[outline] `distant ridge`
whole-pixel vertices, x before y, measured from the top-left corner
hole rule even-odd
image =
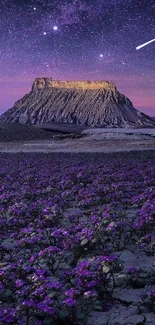
[[[49,140],[57,137],[57,138],[61,139],[69,137],[70,138],[74,138],[83,137],[82,132],[87,128],[81,126],[70,124],[38,124],[31,126],[33,125],[24,125],[20,123],[10,123],[0,122],[0,142],[24,141],[33,140]]]
[[[140,112],[134,108],[131,101],[117,90],[116,86],[113,82],[105,81],[56,81],[51,78],[36,78],[33,83],[31,91],[21,99],[17,101],[13,107],[3,114],[0,118],[0,122],[13,122],[27,124],[62,123],[70,123],[92,127],[155,127],[155,122],[148,116]]]
[[[8,123],[0,122],[0,142],[6,142],[11,141],[9,142],[16,141],[20,141],[35,140],[52,139],[53,135],[58,132],[47,132],[43,130],[35,128],[32,126],[27,125],[23,125],[19,123]]]

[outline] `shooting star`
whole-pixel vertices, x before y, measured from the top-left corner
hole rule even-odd
[[[147,45],[155,41],[155,39],[153,39],[149,41],[137,47],[136,46],[136,50],[138,50]]]

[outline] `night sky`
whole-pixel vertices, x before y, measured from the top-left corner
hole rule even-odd
[[[119,91],[129,97],[133,103],[134,107],[152,116],[155,116],[155,41],[139,50],[135,50],[137,46],[155,38],[155,0],[34,0],[0,0],[0,113],[13,106],[14,102],[30,91],[33,80],[37,77],[52,77],[59,80],[105,80],[114,81]]]

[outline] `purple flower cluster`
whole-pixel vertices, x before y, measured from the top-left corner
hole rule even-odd
[[[42,325],[52,319],[57,324],[61,323],[66,324],[85,324],[87,315],[98,305],[102,311],[107,304],[111,305],[111,300],[114,282],[113,277],[122,267],[115,256],[115,252],[134,245],[148,254],[153,255],[155,250],[155,235],[152,231],[155,227],[155,189],[154,185],[155,173],[155,153],[129,153],[128,154],[102,155],[73,155],[69,157],[63,154],[55,155],[28,154],[14,155],[2,154],[0,161],[1,182],[0,193],[0,260],[0,325],[11,324],[27,325],[32,318],[33,324]],[[137,279],[140,271],[131,266],[126,272]],[[149,297],[154,302],[154,290]]]

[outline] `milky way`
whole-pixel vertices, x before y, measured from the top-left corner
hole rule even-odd
[[[28,92],[35,77],[51,77],[62,80],[109,80],[115,82],[119,91],[123,93],[131,99],[135,108],[151,115],[155,115],[155,93],[154,89],[155,79],[155,42],[145,47],[140,51],[136,51],[136,47],[141,44],[155,38],[155,0],[50,0],[23,1],[19,0],[1,0],[0,9],[0,104],[0,113],[13,106],[14,102]]]

